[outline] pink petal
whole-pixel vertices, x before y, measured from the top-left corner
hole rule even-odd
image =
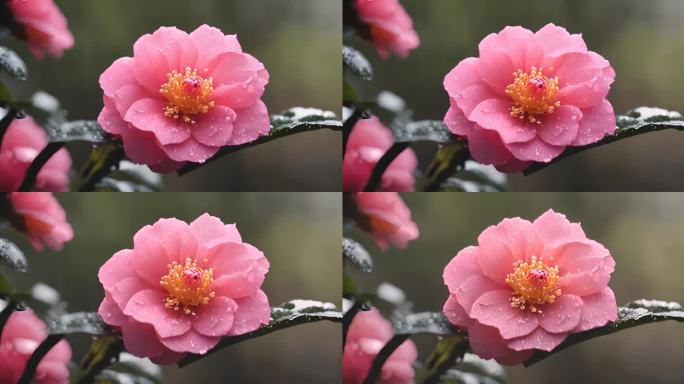
[[[456,106],[451,106],[448,111],[444,119],[444,122],[448,129],[453,133],[460,136],[466,136],[472,129],[473,123],[467,119],[462,110]]]
[[[148,289],[136,293],[129,301],[124,309],[124,314],[142,323],[151,324],[158,335],[163,338],[181,335],[187,332],[191,329],[191,322],[190,317],[171,309],[167,309],[164,305],[164,301],[166,294],[158,290]]]
[[[569,332],[576,327],[580,320],[583,302],[581,298],[577,296],[564,294],[558,298],[554,303],[548,303],[543,306],[543,311],[539,318],[539,323],[542,328],[551,333],[565,333]]]
[[[161,85],[165,84],[168,80],[167,74],[174,70],[180,70],[183,68],[171,68],[167,62],[165,53],[160,49],[158,40],[156,36],[150,34],[146,34],[138,39],[134,45],[134,59],[133,72],[139,83],[152,93],[159,92]]]
[[[219,296],[209,301],[209,303],[198,308],[196,312],[197,316],[193,317],[192,322],[193,329],[204,336],[226,336],[233,326],[234,322],[234,314],[238,307],[235,301],[230,298]]]
[[[66,340],[62,340],[53,347],[45,356],[41,362],[40,366],[44,362],[48,361],[54,363],[61,363],[62,367],[66,368],[66,366],[70,361],[72,356],[72,352],[68,342]]]
[[[535,39],[546,55],[551,55],[555,56],[571,51],[587,52],[587,47],[580,34],[570,34],[565,28],[557,26],[553,24],[548,24],[535,33]]]
[[[466,116],[470,116],[473,110],[482,102],[486,100],[496,99],[500,96],[493,92],[490,86],[482,83],[474,86],[469,87],[461,91],[459,95],[455,99],[458,106],[464,113]]]
[[[560,146],[566,146],[571,144],[577,137],[579,128],[579,124],[582,118],[582,113],[580,109],[573,106],[566,105],[562,105],[550,115],[545,116],[541,125],[538,130],[538,135],[542,140],[551,145]]]
[[[528,161],[545,162],[549,162],[562,153],[566,148],[562,146],[552,146],[537,137],[525,143],[512,143],[506,144],[511,153],[519,160]]]
[[[557,248],[564,244],[586,240],[586,236],[579,223],[571,223],[564,214],[557,213],[550,208],[533,222],[534,227],[539,235],[543,238],[547,247]]]
[[[469,148],[473,159],[483,164],[495,164],[495,165],[507,163],[514,158],[508,149],[503,143],[500,134],[494,131],[474,127],[467,135]]]
[[[116,253],[100,267],[98,274],[99,281],[103,286],[106,292],[111,290],[122,280],[135,274],[130,269],[131,262],[134,258],[133,251],[125,249]]]
[[[105,106],[102,110],[97,119],[98,122],[106,132],[115,135],[120,135],[123,129],[128,123],[123,120],[115,106],[113,101],[109,102],[105,101]],[[106,105],[110,103],[110,106]]]
[[[496,165],[496,169],[501,172],[507,173],[511,173],[520,172],[524,170],[531,165],[532,162],[528,161],[521,161],[514,158],[509,161],[505,163],[500,165]]]
[[[612,135],[616,129],[616,119],[612,105],[608,100],[604,100],[600,103],[592,108],[582,110],[584,116],[580,122],[578,134],[572,145],[577,146],[582,146],[596,142],[608,135]]]
[[[567,338],[568,334],[566,333],[549,333],[541,328],[537,328],[531,333],[525,336],[517,338],[511,340],[507,340],[507,345],[512,349],[518,351],[524,351],[532,349],[537,349],[547,351],[551,351]]]
[[[117,60],[107,69],[102,73],[99,79],[99,83],[106,96],[113,97],[119,89],[129,85],[136,84],[137,80],[134,75],[134,60],[129,57],[124,57]]]
[[[533,256],[540,256],[543,246],[543,242],[533,225],[529,221],[518,218],[504,219],[504,220],[495,226],[490,226],[482,232],[478,238],[479,251],[477,261],[482,273],[494,280],[503,282],[513,268],[513,263],[520,260],[527,261]]]
[[[527,72],[533,65],[538,67],[544,53],[537,43],[533,32],[521,27],[507,27],[497,34],[492,34],[483,39],[479,46],[480,56],[480,73],[484,81],[489,83],[496,91],[503,95],[506,87],[512,82],[514,72],[519,69]]]
[[[474,321],[468,328],[468,333],[470,345],[474,353],[484,359],[488,359],[497,358],[505,356],[511,352],[506,343],[497,329],[497,328],[484,325],[476,321]]]
[[[478,69],[479,63],[479,59],[470,57],[463,60],[458,64],[445,76],[443,85],[452,99],[457,99],[464,90],[472,86],[483,84]]]
[[[163,110],[167,103],[160,100],[147,98],[136,101],[128,110],[123,119],[132,124],[137,129],[153,133],[161,145],[182,143],[191,137],[191,133],[189,125],[168,117],[164,115]]]
[[[169,350],[161,344],[155,333],[154,329],[151,325],[139,323],[132,321],[130,321],[122,327],[122,332],[124,344],[126,351],[136,356],[143,358],[148,357],[153,358],[161,355],[167,352]]]
[[[561,277],[560,286],[564,294],[573,294],[581,297],[599,292],[605,288],[609,282],[611,273],[614,271],[615,263],[614,258],[607,256],[601,259],[583,259],[584,264],[587,264],[582,268],[586,271],[574,273],[563,274]]]
[[[70,372],[65,362],[54,362],[46,358],[41,361],[36,370],[34,378],[36,383],[47,384],[57,384],[68,383]],[[57,345],[65,345],[69,348],[64,340]],[[56,345],[53,350],[58,347]]]
[[[220,341],[220,337],[205,336],[198,333],[191,329],[191,330],[184,334],[179,336],[162,338],[161,341],[164,346],[176,352],[186,352],[198,354],[205,354]]]
[[[124,308],[133,295],[141,291],[158,286],[159,282],[153,287],[151,287],[143,280],[136,276],[134,277],[128,277],[122,280],[112,289],[108,291],[111,298],[120,308]]]
[[[216,246],[207,252],[208,263],[214,270],[214,278],[216,294],[222,296],[226,296],[232,298],[238,298],[247,296],[255,292],[259,289],[262,284],[269,267],[269,263],[261,251],[251,245],[244,243],[223,243]]]
[[[182,359],[188,354],[186,353],[181,353],[175,352],[169,349],[162,345],[164,351],[160,354],[156,356],[149,358],[152,362],[158,365],[171,365],[175,364]]]
[[[496,359],[497,362],[503,365],[512,366],[521,364],[530,358],[534,354],[534,350],[529,350],[517,351],[511,350],[511,352],[507,355]]]
[[[443,308],[443,313],[451,323],[460,327],[467,327],[470,319],[469,318],[463,307],[459,304],[454,295],[450,295],[445,304]]]
[[[241,109],[235,111],[237,115],[233,125],[233,133],[227,145],[238,145],[254,141],[261,136],[269,133],[271,126],[270,119],[266,105],[260,100],[245,108]]]
[[[235,35],[230,35],[226,36],[221,30],[204,24],[191,33],[190,37],[200,54],[197,61],[196,67],[201,70],[208,67],[215,57],[224,52],[243,52]]]
[[[538,320],[536,315],[528,311],[511,307],[510,298],[510,291],[505,291],[491,291],[484,294],[475,301],[470,312],[470,317],[485,325],[496,327],[505,339],[509,339],[527,335],[538,327]]]
[[[232,136],[234,128],[234,123],[236,119],[236,114],[232,109],[221,106],[214,106],[207,114],[203,114],[197,121],[197,124],[191,128],[192,135],[199,143],[215,147],[223,147],[229,142]]]
[[[527,120],[515,118],[510,115],[510,111],[511,103],[500,99],[489,99],[478,104],[468,117],[470,121],[474,122],[482,128],[498,132],[502,140],[506,144],[528,142],[536,137],[536,124],[529,123]]]
[[[455,292],[453,293],[461,306],[468,312],[470,312],[473,304],[476,301],[484,294],[488,292],[503,290],[510,290],[508,286],[497,283],[484,275],[480,272],[477,272],[471,276],[457,288]]]
[[[172,144],[164,145],[162,148],[172,161],[173,160],[179,162],[188,162],[204,163],[219,151],[220,147],[208,146],[200,143],[191,137],[190,139],[178,144]]]
[[[462,284],[472,275],[480,272],[478,268],[477,269],[476,259],[478,252],[478,248],[474,246],[469,246],[458,252],[458,253],[447,265],[444,270],[443,277],[445,283],[448,287],[451,293],[455,293],[458,287]]]
[[[576,242],[567,244],[555,250],[552,254],[552,260],[560,267],[561,275],[570,273],[589,272],[595,272],[600,265],[600,261],[606,257],[610,257],[610,252],[601,244],[592,240],[586,239],[581,242]]]
[[[263,94],[265,87],[269,80],[269,75],[262,63],[249,54],[233,52],[229,52],[218,55],[210,67],[210,71],[214,79],[215,87],[213,97],[217,104],[227,106],[236,110],[245,108],[257,102]]]
[[[132,161],[139,164],[145,164],[151,167],[158,167],[172,162],[162,149],[154,134],[155,133],[140,130],[125,122],[123,128],[121,135],[125,152],[128,158]]]
[[[583,305],[581,318],[576,328],[572,330],[573,333],[580,332],[598,327],[603,326],[609,322],[617,320],[618,309],[613,291],[609,287],[605,287],[602,291],[591,295],[582,297]]]
[[[137,84],[127,85],[119,89],[111,99],[113,100],[120,115],[125,116],[130,107],[138,101],[142,99],[155,98],[154,96],[149,94],[148,90]]]
[[[253,331],[270,322],[271,318],[271,309],[266,294],[260,289],[248,296],[236,299],[235,300],[238,306],[237,310],[234,314],[233,326],[227,334],[232,336],[244,334]]]
[[[193,221],[189,226],[190,232],[193,234],[197,241],[199,246],[203,248],[210,248],[222,242],[241,242],[241,238],[239,233],[236,228],[235,224],[230,224],[226,225],[218,218],[205,213]]]
[[[105,293],[105,297],[100,305],[98,309],[98,314],[102,317],[105,322],[111,326],[120,327],[128,321],[128,317],[124,315],[122,311],[118,305],[114,301],[108,293]]]

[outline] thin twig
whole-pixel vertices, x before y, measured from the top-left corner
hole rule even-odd
[[[15,107],[10,107],[7,112],[7,113],[0,122],[0,146],[2,143],[5,135],[10,125],[14,120],[16,118],[17,110],[13,108]]]
[[[15,311],[17,303],[14,300],[10,299],[7,304],[7,305],[4,310],[0,313],[0,335],[1,335],[5,325],[12,313]]]
[[[408,339],[409,335],[407,334],[399,334],[401,335],[396,335],[383,347],[375,358],[373,362],[370,370],[365,380],[364,379],[364,384],[375,384],[380,376],[382,368],[385,363],[389,357],[402,343]]]
[[[62,148],[64,147],[65,143],[49,143],[32,162],[27,171],[24,179],[19,189],[20,192],[26,192],[31,191],[36,181],[38,174],[43,167],[50,159],[55,154]]]
[[[382,177],[391,163],[408,147],[410,143],[406,142],[395,143],[382,157],[378,162],[372,171],[372,172],[364,191],[369,192],[377,191],[381,185]]]
[[[18,384],[31,384],[33,377],[40,362],[51,349],[64,338],[65,335],[61,334],[54,334],[48,336],[33,353],[27,363]]]

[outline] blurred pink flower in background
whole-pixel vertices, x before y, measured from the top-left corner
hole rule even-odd
[[[478,238],[478,246],[470,246],[460,251],[445,268],[443,278],[451,293],[443,309],[449,320],[457,326],[467,330],[472,350],[481,357],[487,359],[494,358],[501,363],[511,365],[518,364],[530,357],[535,350],[551,351],[571,334],[602,326],[617,319],[617,308],[614,292],[607,286],[616,265],[608,250],[598,242],[588,239],[579,224],[569,222],[564,215],[549,210],[532,223],[519,218],[505,219],[497,225],[485,229]]]
[[[361,220],[363,224],[364,229],[371,232],[376,242],[381,249],[386,250],[391,244],[398,248],[402,249],[408,247],[408,242],[417,239],[419,235],[419,230],[415,222],[411,221],[411,212],[397,192],[361,192],[354,195],[357,208],[360,214],[364,216]]]
[[[15,20],[22,29],[16,32],[22,39],[26,41],[30,50],[36,57],[41,58],[48,54],[56,58],[61,57],[66,49],[73,47],[74,43],[74,38],[72,34],[69,30],[67,20],[53,0],[9,0],[8,5],[12,13]]]
[[[420,44],[420,39],[413,27],[413,22],[410,16],[398,0],[356,0],[356,9],[360,20],[368,25],[370,36],[369,36],[378,52],[383,58],[387,58],[391,52],[400,57],[404,58],[408,56],[410,50],[417,48]]]
[[[15,215],[21,216],[21,224],[15,224],[19,230],[26,233],[33,246],[37,251],[41,251],[46,246],[54,250],[61,250],[64,244],[72,239],[74,235],[71,225],[67,222],[66,213],[57,200],[51,193],[45,192],[15,192],[8,195]]]
[[[348,192],[356,192],[363,191],[369,179],[373,169],[384,154],[394,143],[393,135],[389,128],[385,127],[377,116],[360,120],[353,128],[348,140],[345,156],[343,162],[343,191]],[[413,191],[415,187],[414,173],[417,167],[417,158],[415,153],[411,148],[407,148],[391,163],[382,177],[380,189],[384,191],[404,192]]]
[[[377,309],[374,308],[368,311],[361,311],[354,317],[349,328],[344,346],[342,362],[344,384],[362,384],[367,376],[374,360],[377,355],[384,346],[393,336],[392,324],[383,317]],[[417,349],[412,340],[405,340],[389,357],[382,368],[378,383],[383,384],[410,384],[414,382],[415,371],[412,365],[417,360]]]
[[[30,116],[25,118],[13,121],[8,128],[0,147],[0,192],[10,192],[18,190],[31,163],[48,144],[47,134]],[[71,157],[66,149],[60,149],[44,166],[38,173],[34,188],[39,191],[61,192],[68,191],[70,182],[68,173],[72,164]]]
[[[47,328],[44,322],[37,317],[30,308],[26,310],[12,313],[4,326],[0,340],[0,383],[7,384],[14,384],[18,382],[31,355],[48,336]],[[32,383],[39,384],[65,384],[69,382],[69,370],[67,365],[71,359],[72,354],[70,345],[63,339],[53,347],[38,364]]]
[[[444,79],[444,86],[450,97],[451,106],[445,117],[445,123],[452,132],[467,139],[472,157],[480,163],[494,165],[503,172],[515,172],[523,170],[533,162],[550,162],[570,146],[584,146],[598,141],[616,130],[616,120],[612,106],[606,98],[616,75],[609,62],[598,54],[589,51],[580,34],[571,35],[564,28],[549,24],[535,33],[521,27],[507,27],[497,34],[490,34],[479,45],[480,58],[468,58],[460,62]]]
[[[189,34],[174,27],[162,27],[153,33],[142,36],[134,45],[134,56],[117,59],[100,77],[100,84],[104,92],[104,108],[97,120],[107,132],[122,139],[126,154],[134,162],[147,165],[157,172],[172,172],[186,162],[202,163],[217,153],[220,148],[250,142],[270,131],[270,120],[266,106],[261,99],[270,76],[263,64],[252,56],[243,52],[235,35],[225,35],[219,29],[204,25]]]
[[[105,297],[98,311],[104,321],[122,332],[126,351],[140,357],[148,357],[157,364],[173,364],[189,353],[204,354],[216,345],[223,336],[239,335],[253,331],[270,322],[270,308],[267,296],[261,288],[270,264],[261,251],[249,244],[243,243],[235,224],[225,225],[218,218],[205,214],[189,224],[176,219],[162,219],[139,230],[134,237],[134,249],[125,249],[118,252],[101,267],[98,276],[105,290]]]

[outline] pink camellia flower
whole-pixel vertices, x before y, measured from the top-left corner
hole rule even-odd
[[[262,63],[243,51],[235,35],[225,35],[218,29],[203,25],[189,34],[174,27],[162,27],[153,33],[142,36],[134,45],[134,57],[119,58],[100,76],[100,84],[104,92],[104,107],[98,119],[104,130],[122,139],[126,154],[133,162],[145,164],[157,172],[172,172],[186,162],[204,162],[218,152],[221,147],[243,144],[268,133],[270,129],[270,120],[266,106],[260,99],[269,80],[269,74]]]
[[[18,190],[25,177],[26,172],[33,161],[48,144],[47,134],[41,129],[30,116],[23,119],[13,121],[8,128],[0,147],[0,192],[10,192]],[[69,190],[69,170],[72,164],[71,157],[66,149],[60,149],[43,167],[38,174],[34,188],[39,191],[63,192]]]
[[[472,157],[481,163],[494,165],[502,172],[515,172],[523,170],[533,162],[549,162],[559,155],[569,146],[582,146],[596,142],[615,131],[616,121],[612,106],[606,98],[616,74],[608,61],[596,53],[589,51],[581,35],[571,35],[563,28],[550,24],[535,33],[521,27],[507,27],[497,34],[490,34],[479,45],[480,58],[468,58],[462,61],[445,77],[444,85],[449,95],[451,106],[445,117],[445,123],[452,132],[467,139]]]
[[[604,325],[617,319],[617,307],[614,293],[607,285],[616,265],[608,250],[598,242],[588,239],[579,224],[569,222],[564,215],[549,210],[532,223],[519,218],[505,219],[497,225],[488,228],[478,237],[478,246],[470,246],[460,251],[445,268],[443,278],[451,293],[443,309],[449,320],[457,326],[467,330],[472,350],[484,359],[494,358],[502,364],[515,365],[529,358],[535,350],[551,351],[571,333],[581,332]]]
[[[30,308],[24,311],[12,313],[4,326],[0,340],[0,383],[7,384],[14,384],[18,382],[31,355],[48,336],[47,328],[44,322],[37,317]],[[72,355],[70,345],[63,339],[53,347],[38,364],[32,383],[41,384],[65,384],[69,382],[69,372],[68,365]]]
[[[411,221],[411,212],[397,192],[361,192],[354,195],[357,209],[362,216],[362,227],[371,232],[376,242],[381,249],[386,250],[390,243],[401,249],[406,248],[409,241],[417,239],[419,235],[419,230],[415,222]]]
[[[56,58],[61,57],[66,49],[73,47],[74,43],[74,38],[68,28],[67,20],[53,0],[9,0],[8,5],[18,26],[18,31],[14,31],[20,38],[26,41],[33,55],[39,58],[43,58],[46,53]]]
[[[384,154],[394,143],[392,132],[375,116],[368,119],[361,119],[353,128],[348,140],[346,152],[343,163],[343,189],[347,192],[355,192],[362,191],[368,182],[373,169]],[[380,188],[384,191],[406,192],[414,190],[415,185],[414,173],[417,167],[417,158],[415,152],[409,148],[401,153],[390,165],[382,177]]]
[[[360,20],[368,25],[370,38],[379,54],[384,58],[387,58],[391,52],[400,57],[404,58],[408,56],[410,50],[417,48],[420,44],[420,39],[413,27],[413,21],[409,15],[399,2],[399,0],[356,0],[356,9]]]
[[[51,193],[45,192],[14,192],[9,195],[10,202],[14,213],[22,219],[21,223],[15,223],[19,230],[26,233],[33,246],[37,251],[42,251],[45,245],[54,250],[61,250],[65,242],[70,241],[73,237],[73,231],[71,226],[66,220],[66,213],[57,200]]]
[[[366,311],[360,311],[353,319],[347,333],[342,360],[343,370],[343,384],[362,384],[367,376],[374,360],[380,351],[393,336],[392,324],[382,316],[376,308]],[[417,360],[417,350],[415,344],[410,340],[405,340],[389,357],[383,366],[378,382],[380,384],[410,384],[414,382],[415,371],[411,365]]]
[[[148,357],[157,364],[173,364],[189,353],[204,354],[217,344],[222,337],[244,334],[255,330],[270,321],[270,310],[267,295],[260,289],[270,264],[261,251],[249,244],[243,243],[235,225],[224,225],[218,218],[205,214],[189,224],[176,219],[162,219],[139,230],[133,238],[134,248],[119,251],[101,267],[98,276],[105,290],[105,297],[98,311],[104,321],[122,332],[126,350],[139,357]]]

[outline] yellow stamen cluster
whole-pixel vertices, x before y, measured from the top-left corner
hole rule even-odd
[[[550,78],[544,75],[542,68],[532,67],[529,73],[519,70],[513,73],[514,79],[512,83],[507,86],[505,93],[514,101],[510,111],[511,116],[521,119],[528,119],[531,123],[542,124],[538,116],[546,113],[551,114],[562,104],[557,100],[557,96],[559,89],[559,77]]]
[[[213,78],[204,78],[198,74],[197,70],[187,67],[183,73],[180,73],[175,70],[167,74],[168,82],[162,85],[159,92],[168,100],[168,104],[164,108],[164,115],[175,119],[180,119],[186,123],[195,124],[194,116],[198,114],[205,114],[216,105],[211,99],[214,89],[213,82]]]
[[[167,266],[169,270],[168,274],[162,277],[159,284],[168,291],[168,295],[164,300],[165,307],[177,311],[181,311],[187,315],[196,315],[194,309],[198,306],[208,304],[210,300],[215,297],[215,293],[212,289],[213,279],[213,270],[210,268],[205,270],[198,266],[196,262],[188,257],[183,265],[175,262]]]
[[[559,282],[559,268],[556,266],[547,266],[540,257],[533,256],[529,263],[521,260],[517,261],[513,264],[514,269],[512,273],[508,274],[505,281],[513,289],[513,293],[510,299],[512,307],[523,310],[527,309],[534,313],[542,313],[540,306],[547,303],[553,303],[557,297],[561,296],[561,290],[558,286]]]

